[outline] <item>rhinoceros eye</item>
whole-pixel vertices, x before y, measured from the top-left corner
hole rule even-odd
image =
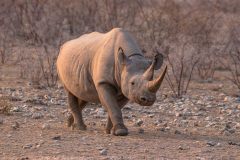
[[[135,82],[131,82],[131,85],[135,85]]]

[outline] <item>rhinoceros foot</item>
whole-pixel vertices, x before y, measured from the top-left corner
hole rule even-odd
[[[73,123],[72,126],[72,130],[86,130],[87,128],[88,127],[84,124],[79,124]]]
[[[117,136],[124,136],[128,135],[128,129],[123,125],[125,124],[118,124],[114,126],[113,130],[113,134]]]
[[[71,127],[74,122],[74,117],[73,119],[72,113],[71,115],[67,117],[67,126],[70,127]]]

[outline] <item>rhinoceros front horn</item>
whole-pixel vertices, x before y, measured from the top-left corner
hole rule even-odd
[[[153,92],[157,92],[157,91],[161,85],[161,84],[163,80],[167,70],[167,66],[166,66],[162,74],[157,78],[148,82],[147,86],[149,91]]]

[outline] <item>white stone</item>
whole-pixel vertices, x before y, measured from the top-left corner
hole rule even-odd
[[[106,149],[102,149],[100,152],[101,155],[107,155],[107,150]]]

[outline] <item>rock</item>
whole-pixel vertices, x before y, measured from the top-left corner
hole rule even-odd
[[[228,102],[232,100],[232,98],[228,96],[227,95],[224,99],[224,102]]]
[[[158,120],[154,122],[154,125],[158,126],[164,121],[160,120]]]
[[[43,118],[43,114],[39,113],[33,113],[32,116],[33,119],[39,119]]]
[[[42,126],[42,128],[43,130],[48,129],[50,129],[50,125],[48,123],[44,123]]]
[[[237,97],[236,100],[237,103],[240,103],[240,97]],[[240,108],[240,105],[239,106]]]
[[[235,127],[236,129],[240,129],[240,123],[236,123]]]
[[[10,134],[5,135],[9,138],[11,138],[13,136]]]
[[[199,105],[204,105],[204,102],[200,100],[199,100],[195,103]]]
[[[156,114],[149,114],[148,117],[153,118],[155,115]]]
[[[104,116],[105,114],[105,110],[102,108],[97,108],[96,111],[97,115],[100,116]]]
[[[16,160],[30,160],[30,158],[28,157],[22,157],[20,158]]]
[[[180,134],[182,133],[178,130],[176,130],[175,129],[174,134]]]
[[[183,146],[179,145],[181,146],[178,146],[178,150],[184,150]]]
[[[195,127],[199,126],[199,122],[198,121],[194,121],[193,124],[194,128]]]
[[[165,127],[169,126],[168,125],[168,123],[166,122],[162,125]]]
[[[216,145],[217,147],[221,147],[222,146],[221,143],[218,142]]]
[[[206,121],[211,121],[212,118],[208,116],[208,117],[205,118]]]
[[[26,144],[28,145],[24,145],[23,148],[24,149],[28,149],[32,148],[33,145],[31,144]]]
[[[21,112],[21,110],[19,106],[14,106],[16,107],[12,107],[10,110],[10,112]]]
[[[135,124],[135,125],[140,126],[144,123],[143,122],[141,119],[138,119]]]
[[[20,126],[18,122],[15,122],[12,126],[13,129],[15,130],[19,128]]]
[[[216,145],[217,143],[213,141],[208,141],[207,144],[208,146],[212,147]]]
[[[123,110],[130,110],[128,111],[132,110],[132,108],[128,106],[123,107]]]
[[[165,130],[165,128],[164,127],[161,127],[156,129],[158,131],[164,132]]]
[[[143,134],[144,133],[144,129],[140,128],[138,129],[138,133]]]
[[[103,149],[101,150],[100,151],[100,155],[107,155],[107,149]]]
[[[0,124],[3,124],[4,120],[0,117]]]
[[[240,103],[238,106],[237,104],[237,109],[239,109],[240,111]]]
[[[165,130],[170,130],[170,129],[169,125],[168,127],[165,127]]]
[[[175,115],[177,117],[181,117],[183,115],[179,112],[176,112]]]
[[[55,136],[51,139],[56,140],[61,140],[61,136],[59,135]]]

